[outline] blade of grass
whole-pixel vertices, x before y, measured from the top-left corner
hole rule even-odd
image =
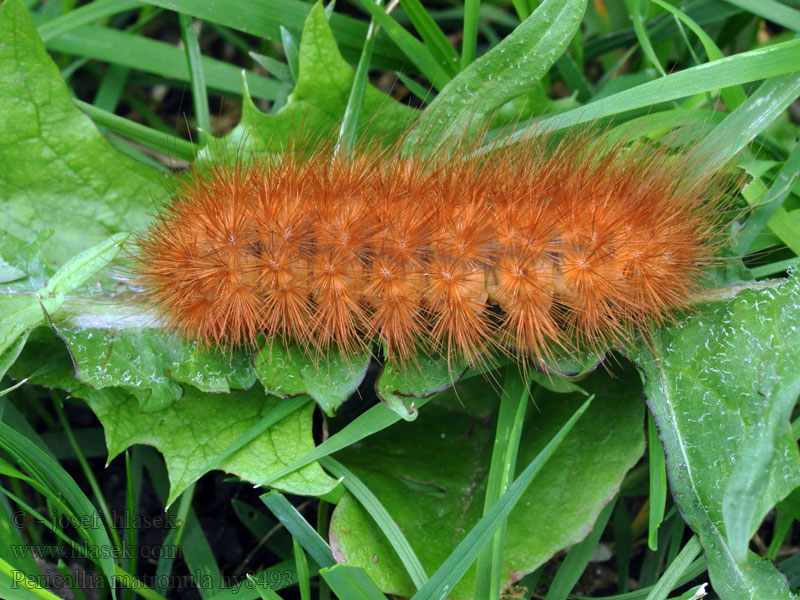
[[[719,48],[716,44],[700,26],[684,12],[661,0],[650,0],[665,10],[671,13],[692,31],[698,38],[702,44],[710,61],[722,59],[724,56]],[[721,91],[721,94],[729,111],[735,110],[747,97],[741,86],[724,87]]]
[[[81,588],[77,585],[75,577],[70,569],[60,557],[57,563],[57,568],[72,593],[74,600],[87,600]],[[132,593],[130,589],[126,589],[126,593]]]
[[[26,472],[56,499],[62,499],[68,509],[67,514],[72,514],[77,520],[76,528],[88,543],[97,548],[101,554],[96,560],[112,589],[112,598],[117,598],[114,586],[114,577],[115,569],[111,551],[112,546],[107,531],[99,523],[97,510],[66,471],[54,460],[29,440],[4,423],[0,423],[0,446],[16,461],[21,465]],[[98,523],[99,526],[86,529],[81,523]]]
[[[50,531],[64,544],[81,556],[97,561],[96,550],[94,552],[94,556],[90,557],[89,547],[94,549],[94,546],[79,543],[71,539],[56,522],[52,521],[25,502],[21,496],[23,492],[18,488],[18,495],[0,486],[0,492],[11,500],[31,518]],[[47,508],[54,517],[65,516],[73,517],[68,506],[60,502],[58,498],[54,498],[46,487],[6,464],[0,463],[0,469],[4,475],[12,478],[13,483],[23,482],[30,486],[44,498],[49,504]],[[40,536],[37,541],[41,543],[41,532],[34,534],[33,529],[29,527],[28,530],[31,536],[36,535]]]
[[[174,515],[179,527],[171,529],[162,544],[160,554],[157,562],[155,583],[153,587],[159,593],[166,596],[170,588],[169,583],[172,573],[175,558],[179,556],[182,542],[195,489],[195,484],[191,483],[180,496],[177,511]],[[201,590],[201,597],[207,597],[208,593],[204,596]]]
[[[197,145],[174,136],[168,135],[98,108],[82,101],[75,99],[75,104],[98,124],[124,136],[159,150],[187,161],[193,161],[196,154],[201,148]]]
[[[727,3],[742,9],[787,28],[796,31],[800,31],[800,11],[799,11],[774,0],[725,0]]]
[[[694,561],[686,571],[678,583],[678,585],[684,585],[698,577],[707,570],[706,562],[704,557],[700,557]],[[645,600],[650,592],[654,589],[654,586],[647,586],[635,591],[609,596],[604,596],[602,600]],[[590,597],[579,595],[571,596],[576,600],[597,600],[596,597]]]
[[[380,7],[375,4],[374,0],[360,0],[360,4],[383,29],[389,38],[393,40],[408,58],[430,82],[437,90],[441,90],[450,80],[451,76],[442,66],[436,58],[426,46],[400,25]]]
[[[787,542],[787,537],[792,529],[794,518],[781,511],[777,511],[773,531],[773,536],[765,556],[769,560],[776,560],[781,547]]]
[[[297,0],[249,0],[245,2],[238,0],[216,0],[212,2],[199,2],[195,0],[142,0],[147,3],[190,15],[196,18],[281,43],[280,29],[282,25],[296,36],[300,36],[304,23],[314,4]],[[348,61],[355,62],[360,54],[367,27],[365,23],[351,17],[334,13],[330,18],[331,27],[343,53]],[[403,68],[405,61],[400,59],[398,47],[389,40],[381,39],[376,42],[375,56],[377,68],[396,70]]]
[[[201,54],[197,33],[195,30],[193,21],[191,17],[181,13],[179,19],[182,38],[184,44],[192,94],[199,145],[205,145],[205,136],[211,134],[211,126],[209,105]]]
[[[595,93],[591,85],[584,75],[580,67],[567,51],[556,61],[555,65],[564,81],[571,90],[577,92],[577,99],[581,102],[586,102],[590,100]]]
[[[288,65],[268,56],[254,52],[249,52],[249,54],[253,60],[265,69],[280,82],[285,83],[293,84],[293,80],[291,72]]]
[[[192,577],[198,576],[203,579],[196,581],[200,595],[205,600],[221,592],[222,584],[222,575],[216,562],[213,552],[194,511],[190,508],[187,512],[182,544],[183,558]],[[142,447],[140,452],[142,461],[147,469],[153,486],[161,502],[165,503],[169,492],[169,480],[163,460],[152,448]],[[168,519],[174,519],[174,512],[168,512]]]
[[[388,427],[401,420],[400,416],[383,404],[377,404],[360,415],[338,432],[332,435],[322,443],[300,458],[268,477],[273,482],[312,462],[334,453]],[[416,400],[416,408],[422,407],[434,396]]]
[[[790,249],[797,255],[800,255],[800,224],[782,207],[777,207],[767,222],[767,227]],[[747,200],[749,204],[759,206],[763,204],[768,193],[768,189],[760,179],[756,179],[742,190],[742,196]]]
[[[782,206],[783,203],[788,196],[800,172],[800,144],[796,144],[792,152],[771,183],[767,192],[760,204],[754,208],[748,217],[747,222],[743,229],[737,233],[736,244],[736,250],[738,254],[744,254]]]
[[[483,514],[486,515],[507,489],[515,473],[519,444],[521,437],[529,395],[530,379],[524,379],[516,365],[508,365],[506,369],[498,414],[495,437],[485,497]],[[492,543],[486,546],[477,558],[475,589],[475,599],[490,599],[500,596],[503,550],[507,522],[503,521],[494,535]]]
[[[548,590],[545,600],[566,600],[570,593],[589,563],[616,503],[614,498],[600,513],[589,535],[582,541],[570,549],[558,570]]]
[[[336,152],[350,153],[356,140],[357,129],[362,107],[364,95],[367,83],[367,78],[375,40],[379,31],[373,16],[370,22],[363,48],[357,67],[340,128]],[[383,0],[375,0],[375,4],[380,8]]]
[[[789,259],[749,269],[754,278],[759,278],[768,276],[783,272],[800,265],[800,258],[797,257]]]
[[[362,568],[345,564],[338,564],[330,568],[321,569],[320,574],[339,598],[350,600],[387,600],[385,596]]]
[[[458,72],[459,56],[439,26],[419,0],[399,0],[401,6],[416,30],[431,52],[436,57],[443,68],[452,76]]]
[[[146,600],[166,600],[166,598],[145,585],[144,583],[134,576],[124,570],[120,566],[115,566],[115,576],[119,582],[132,590],[137,594]],[[112,597],[114,591],[112,588]]]
[[[281,41],[291,76],[293,83],[296,83],[299,71],[299,46],[293,34],[286,28],[281,25],[280,30]]]
[[[297,583],[296,566],[293,560],[287,560],[252,575],[252,580],[263,589],[268,588],[274,591],[289,587]],[[253,588],[253,583],[249,580],[243,581],[232,587],[212,596],[211,600],[255,600],[260,596]],[[316,576],[318,572],[316,566],[312,565],[309,571],[311,577]]]
[[[242,53],[247,54],[251,51],[252,45],[249,40],[246,39],[238,33],[226,27],[213,22],[204,22],[209,26],[223,39],[238,49]]]
[[[126,571],[135,573],[137,569],[138,549],[138,527],[136,527],[138,510],[139,493],[141,489],[141,475],[142,468],[141,463],[138,459],[138,451],[134,456],[133,462],[130,455],[136,450],[126,450],[124,454],[126,473],[126,514],[128,518],[126,522],[124,531],[126,547],[131,550],[123,557],[122,566]],[[126,589],[124,595],[125,600],[130,600],[133,594],[130,589]]]
[[[518,17],[520,21],[524,21],[531,14],[531,10],[528,4],[525,0],[512,0],[512,4]]]
[[[150,39],[137,35],[99,26],[83,26],[46,42],[47,49],[128,67],[180,81],[188,82],[190,75],[185,55],[179,48],[166,43]],[[212,89],[240,96],[242,92],[240,68],[219,60],[203,56],[202,60],[207,86]],[[249,72],[246,75],[249,88],[253,96],[266,99],[274,99],[280,86],[278,81]]]
[[[39,598],[43,600],[60,600],[60,597],[46,589],[39,586],[34,579],[29,577],[1,558],[0,559],[0,574],[6,576],[10,581],[10,585],[6,586],[14,595],[8,600],[29,600],[32,598]],[[14,588],[18,591],[13,592]]]
[[[667,76],[654,50],[646,29],[642,12],[643,0],[625,0],[627,11],[633,26],[634,32],[644,53],[648,60],[662,76]]]
[[[680,583],[681,579],[689,569],[696,558],[700,555],[702,548],[696,535],[694,535],[683,548],[675,559],[668,567],[646,598],[646,600],[665,600],[671,590],[675,589]]]
[[[362,505],[370,515],[384,534],[403,564],[417,589],[421,588],[428,579],[427,575],[416,554],[397,524],[380,501],[366,485],[353,473],[343,465],[329,456],[320,460],[320,464],[334,476],[341,478],[344,485]]]
[[[311,595],[309,569],[306,557],[302,547],[294,536],[292,539],[300,596],[301,600],[310,600]]]
[[[68,421],[62,404],[62,400],[56,391],[51,391],[51,398],[59,420],[61,424],[80,465],[83,472],[95,497],[95,501],[99,506],[115,548],[122,549],[121,541],[116,530],[111,512],[94,474],[85,457]]]
[[[143,7],[142,3],[137,0],[96,0],[48,21],[37,28],[38,33],[44,42],[48,41],[84,25],[89,24],[112,15]]]
[[[246,573],[247,580],[256,592],[261,600],[281,600],[281,598],[275,591],[259,582],[257,578],[249,573]]]
[[[333,567],[336,563],[329,546],[288,500],[280,492],[273,491],[259,496],[262,501],[320,567]]]
[[[654,551],[658,549],[658,529],[663,521],[666,504],[667,485],[666,478],[666,462],[664,452],[652,414],[648,410],[648,446],[650,481],[648,543],[649,548]]]
[[[406,75],[398,71],[395,73],[400,80],[409,90],[413,94],[424,103],[428,102],[434,94],[432,89],[427,89],[423,86]]]
[[[741,9],[728,5],[706,0],[690,0],[683,8],[684,12],[701,25],[720,23],[733,16],[741,14]],[[592,59],[619,48],[625,48],[636,42],[636,35],[632,28],[630,28],[603,35],[596,36],[585,44],[584,49],[586,60]],[[646,25],[649,37],[654,44],[678,34],[677,24],[665,14],[661,14],[647,21]]]
[[[480,0],[465,0],[463,28],[462,54],[461,57],[461,71],[475,60],[476,54],[479,16]]]
[[[317,524],[316,522],[317,531],[321,537],[326,535],[330,528],[331,508],[331,503],[324,500],[320,500],[317,509]],[[319,600],[331,600],[331,590],[323,578],[318,583],[318,596]]]
[[[795,101],[800,93],[800,73],[795,72],[766,79],[755,92],[696,146],[686,158],[690,165],[695,160],[700,168],[716,169],[726,163],[791,104]],[[800,61],[796,61],[795,70],[800,69]],[[795,56],[800,59],[800,50]],[[711,64],[718,64],[723,61],[718,61]],[[799,39],[789,43],[800,42]]]
[[[793,40],[742,53],[681,71],[612,95],[578,108],[553,116],[532,121],[529,126],[506,137],[502,143],[511,143],[553,131],[557,131],[582,123],[595,122],[602,118],[616,115],[637,109],[650,107],[656,104],[748,82],[785,75],[799,69],[797,58],[800,54],[800,40]]]
[[[93,104],[97,107],[112,113],[115,111],[123,92],[131,70],[129,68],[118,65],[111,65],[106,73],[103,77],[95,95]]]
[[[536,457],[532,460],[492,507],[489,512],[482,517],[423,587],[413,596],[411,600],[441,600],[455,586],[489,541],[541,469],[552,455],[583,413],[589,406],[595,396],[591,396],[572,416]]]
[[[618,501],[613,514],[613,529],[617,569],[617,576],[618,588],[621,593],[628,592],[628,581],[630,570],[630,565],[632,541],[632,533],[631,520],[622,497]]]
[[[669,541],[672,539],[676,526],[683,526],[683,522],[680,518],[674,506],[668,513],[658,533],[657,550],[646,550],[639,574],[639,582],[642,587],[656,584],[660,574],[666,562],[666,558],[669,550]]]
[[[682,519],[676,519],[671,531],[671,536],[668,543],[669,543],[666,556],[666,564],[668,565],[673,562],[681,550],[686,526]]]

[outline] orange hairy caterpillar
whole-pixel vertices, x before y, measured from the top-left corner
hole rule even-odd
[[[577,133],[554,145],[551,140],[460,157],[424,158],[368,148],[344,157],[325,150],[292,150],[276,156],[192,170],[149,230],[140,237],[135,269],[150,301],[159,308],[168,327],[205,345],[232,347],[255,344],[259,333],[297,343],[316,355],[334,347],[349,355],[381,339],[389,358],[403,362],[418,352],[437,353],[474,363],[499,347],[521,360],[542,363],[558,353],[600,349],[629,340],[650,322],[663,323],[675,309],[684,307],[719,250],[722,196],[713,174],[699,174],[684,167],[677,156],[649,144],[600,152],[599,137]]]

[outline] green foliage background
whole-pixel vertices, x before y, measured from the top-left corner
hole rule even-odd
[[[547,599],[567,598],[611,517],[625,510],[619,499],[643,482],[650,496],[648,542],[667,570],[639,597],[659,598],[705,572],[721,599],[788,598],[800,581],[784,577],[774,563],[777,549],[761,557],[749,550],[749,540],[777,503],[789,527],[799,515],[800,456],[790,421],[800,388],[800,284],[794,274],[763,280],[796,264],[800,248],[799,129],[785,111],[800,95],[800,10],[771,0],[673,3],[625,0],[625,27],[612,30],[597,1],[552,0],[512,3],[521,23],[476,59],[472,40],[480,23],[515,18],[491,4],[466,3],[461,54],[418,1],[400,2],[408,29],[369,0],[359,3],[382,33],[372,38],[364,22],[299,1],[98,0],[56,16],[45,7],[29,12],[22,0],[5,0],[0,8],[0,338],[0,444],[9,455],[1,473],[29,484],[68,514],[96,511],[77,486],[66,493],[52,482],[66,475],[19,411],[16,380],[55,388],[87,403],[103,425],[109,460],[137,443],[154,446],[164,457],[170,486],[162,496],[171,505],[210,469],[222,469],[254,484],[336,503],[325,540],[308,535],[299,514],[274,491],[264,502],[293,535],[339,597],[490,598],[572,546],[549,585]],[[145,228],[157,204],[167,200],[170,174],[125,139],[185,159],[214,160],[232,147],[245,152],[277,151],[302,130],[338,136],[345,149],[362,137],[390,141],[403,135],[406,152],[448,142],[473,126],[504,142],[587,123],[603,125],[617,140],[648,138],[670,144],[695,142],[685,160],[711,169],[730,162],[748,176],[742,199],[754,207],[742,229],[732,233],[737,257],[691,312],[653,334],[655,340],[581,379],[533,374],[524,382],[514,368],[497,364],[488,379],[464,366],[420,357],[420,370],[405,371],[388,364],[374,385],[381,401],[345,424],[335,418],[370,370],[370,357],[329,356],[322,369],[297,350],[267,340],[258,353],[207,351],[165,334],[122,281],[108,276],[129,232]],[[118,117],[108,107],[76,101],[49,52],[105,61],[120,74],[134,68],[191,86],[198,143]],[[282,43],[286,62],[256,56],[272,75],[257,74],[200,54],[192,18]],[[154,6],[179,12],[185,49],[97,23],[122,11],[152,12]],[[211,137],[208,92],[242,94],[242,120],[226,138]],[[403,105],[368,83],[368,67],[398,71],[410,88],[431,100],[423,110]],[[718,45],[733,27],[758,24],[763,17],[786,30],[753,47],[724,56]],[[46,590],[14,591],[7,587],[14,568],[33,575],[37,567],[0,551],[3,597],[46,596]],[[167,591],[142,589],[114,562],[97,561],[97,570],[152,599]],[[315,447],[313,428],[314,401],[334,425],[333,435]],[[676,53],[694,63],[667,75],[661,57]],[[186,555],[222,580],[212,556]],[[635,52],[643,66],[639,71],[613,75]],[[86,532],[86,543],[110,545],[114,535]],[[584,75],[592,59],[607,69],[598,81]],[[198,525],[192,521],[195,549],[208,549]],[[557,84],[571,93],[553,103],[548,96]],[[203,598],[228,598],[220,584]],[[655,427],[645,427],[645,396]],[[269,115],[256,105],[263,100],[275,101]],[[613,51],[636,42],[620,61]],[[683,544],[684,521],[696,535]],[[257,598],[256,591],[241,588],[239,598]],[[648,443],[647,466],[635,470]],[[767,258],[751,254],[770,247]],[[6,540],[20,535],[8,526]]]

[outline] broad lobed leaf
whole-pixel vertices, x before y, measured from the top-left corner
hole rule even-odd
[[[796,273],[788,280],[763,282],[760,289],[745,289],[733,297],[708,303],[671,326],[654,332],[650,350],[643,350],[636,359],[644,374],[649,405],[655,417],[667,457],[667,470],[673,495],[687,523],[698,533],[706,552],[712,583],[723,598],[747,598],[788,597],[788,589],[773,565],[748,553],[749,540],[768,511],[800,483],[800,455],[788,421],[800,390],[800,284]]]

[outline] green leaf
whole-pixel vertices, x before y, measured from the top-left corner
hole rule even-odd
[[[667,455],[667,471],[674,497],[687,523],[696,531],[705,550],[713,586],[723,599],[788,597],[787,586],[771,563],[754,558],[747,551],[748,541],[772,506],[800,483],[800,456],[789,426],[789,417],[800,390],[800,285],[796,276],[787,280],[753,284],[753,289],[731,290],[728,298],[716,299],[674,324],[654,333],[650,351],[644,350],[636,358],[646,377],[646,393]]]
[[[49,230],[43,231],[31,241],[24,241],[4,231],[0,224],[0,255],[6,258],[10,266],[24,273],[21,278],[6,282],[0,289],[5,293],[16,291],[26,291],[39,289],[44,286],[49,278],[53,273],[53,269],[45,264],[41,249],[41,243],[53,233]]]
[[[74,257],[64,264],[50,279],[42,292],[42,296],[53,296],[69,294],[81,286],[99,271],[109,264],[118,254],[129,235],[128,233],[119,233],[98,244]]]
[[[24,270],[18,268],[7,262],[0,255],[0,283],[5,283],[17,280],[25,277],[26,273]]]
[[[128,234],[122,233],[113,236],[72,258],[57,271],[48,281],[44,288],[34,292],[30,290],[0,294],[0,313],[4,317],[0,324],[0,375],[4,374],[19,354],[30,331],[62,307],[66,295],[79,287],[116,257]]]
[[[92,390],[86,386],[72,393],[87,402],[104,426],[109,460],[133,444],[147,444],[155,447],[163,454],[169,474],[170,490],[167,505],[171,504],[189,485],[207,472],[208,466],[250,427],[282,401],[272,396],[265,396],[262,390],[256,389],[222,395],[203,393],[187,387],[181,401],[157,413],[143,413],[134,397],[119,389]],[[313,405],[308,405],[290,414],[233,455],[219,462],[216,467],[258,485],[266,485],[264,474],[292,461],[313,448],[312,427]],[[335,487],[336,481],[327,476],[315,462],[271,484],[290,493],[315,496],[325,494]]]
[[[354,71],[342,57],[337,46],[321,4],[316,4],[308,15],[299,47],[299,61],[297,83],[286,105],[274,115],[267,115],[257,109],[246,92],[240,124],[230,135],[235,144],[240,144],[241,148],[257,152],[281,150],[288,141],[304,136],[316,140],[333,139],[345,112],[355,75]],[[414,110],[399,103],[368,83],[365,90],[358,122],[366,125],[364,130],[358,132],[388,143],[402,133],[407,125],[416,115]]]
[[[439,356],[432,357],[419,353],[406,364],[396,364],[390,361],[384,367],[376,383],[376,391],[384,403],[404,419],[409,421],[417,418],[418,399],[429,397],[455,384],[467,369],[467,363],[463,361],[450,362],[447,358]]]
[[[485,393],[467,401],[468,389],[482,380],[474,378],[429,402],[414,423],[401,423],[365,439],[355,448],[345,448],[335,457],[365,483],[398,524],[428,573],[434,573],[481,516],[495,430],[490,419],[496,418],[496,399]],[[634,372],[630,369],[611,376],[600,370],[581,383],[582,387],[598,396],[509,515],[505,539],[502,579],[504,586],[537,568],[561,548],[577,543],[589,533],[602,508],[614,497],[625,473],[634,465],[644,450],[643,421],[644,405]],[[331,522],[331,545],[337,559],[362,567],[384,592],[410,596],[415,590],[402,565],[369,514],[347,494],[336,507]],[[586,399],[583,394],[559,394],[536,390],[522,433],[517,464],[528,464]],[[474,571],[468,572],[450,598],[473,598]],[[482,409],[467,415],[461,402]]]
[[[466,130],[481,127],[492,112],[510,100],[527,92],[532,84],[541,78],[563,52],[579,27],[587,0],[545,0],[515,31],[452,79],[429,106],[405,145],[408,151],[420,146],[431,147],[448,138],[462,139]]]
[[[364,378],[372,356],[368,353],[350,357],[344,356],[332,348],[325,357],[311,357],[294,343],[285,348],[279,339],[268,340],[254,360],[255,372],[268,393],[284,398],[307,394],[311,396],[329,416],[333,416],[338,408],[354,393]]]
[[[227,352],[216,349],[200,349],[195,342],[185,341],[152,326],[152,316],[149,324],[139,308],[84,298],[72,298],[53,324],[69,349],[75,366],[77,379],[97,389],[122,387],[135,396],[143,410],[150,412],[161,410],[181,398],[182,390],[178,382],[188,383],[206,392],[228,392],[232,388],[245,389],[251,387],[256,378],[249,356],[245,351]]]
[[[57,68],[48,55],[21,1],[7,0],[0,8],[0,129],[3,133],[0,149],[0,186],[5,191],[0,200],[0,222],[6,231],[26,242],[34,239],[38,231],[49,227],[55,233],[43,244],[44,252],[50,261],[59,263],[105,238],[111,233],[141,228],[149,221],[153,200],[166,197],[161,175],[154,169],[142,165],[116,151],[105,141],[89,119],[75,107]]]
[[[43,308],[49,312],[54,311],[63,303],[63,298],[58,297],[40,301],[38,296],[31,294],[26,295],[16,294],[1,294],[0,299],[0,314],[4,315],[0,323],[0,355],[5,368],[3,372],[9,368],[22,349],[20,340],[27,337],[30,331],[44,321],[44,315]]]

